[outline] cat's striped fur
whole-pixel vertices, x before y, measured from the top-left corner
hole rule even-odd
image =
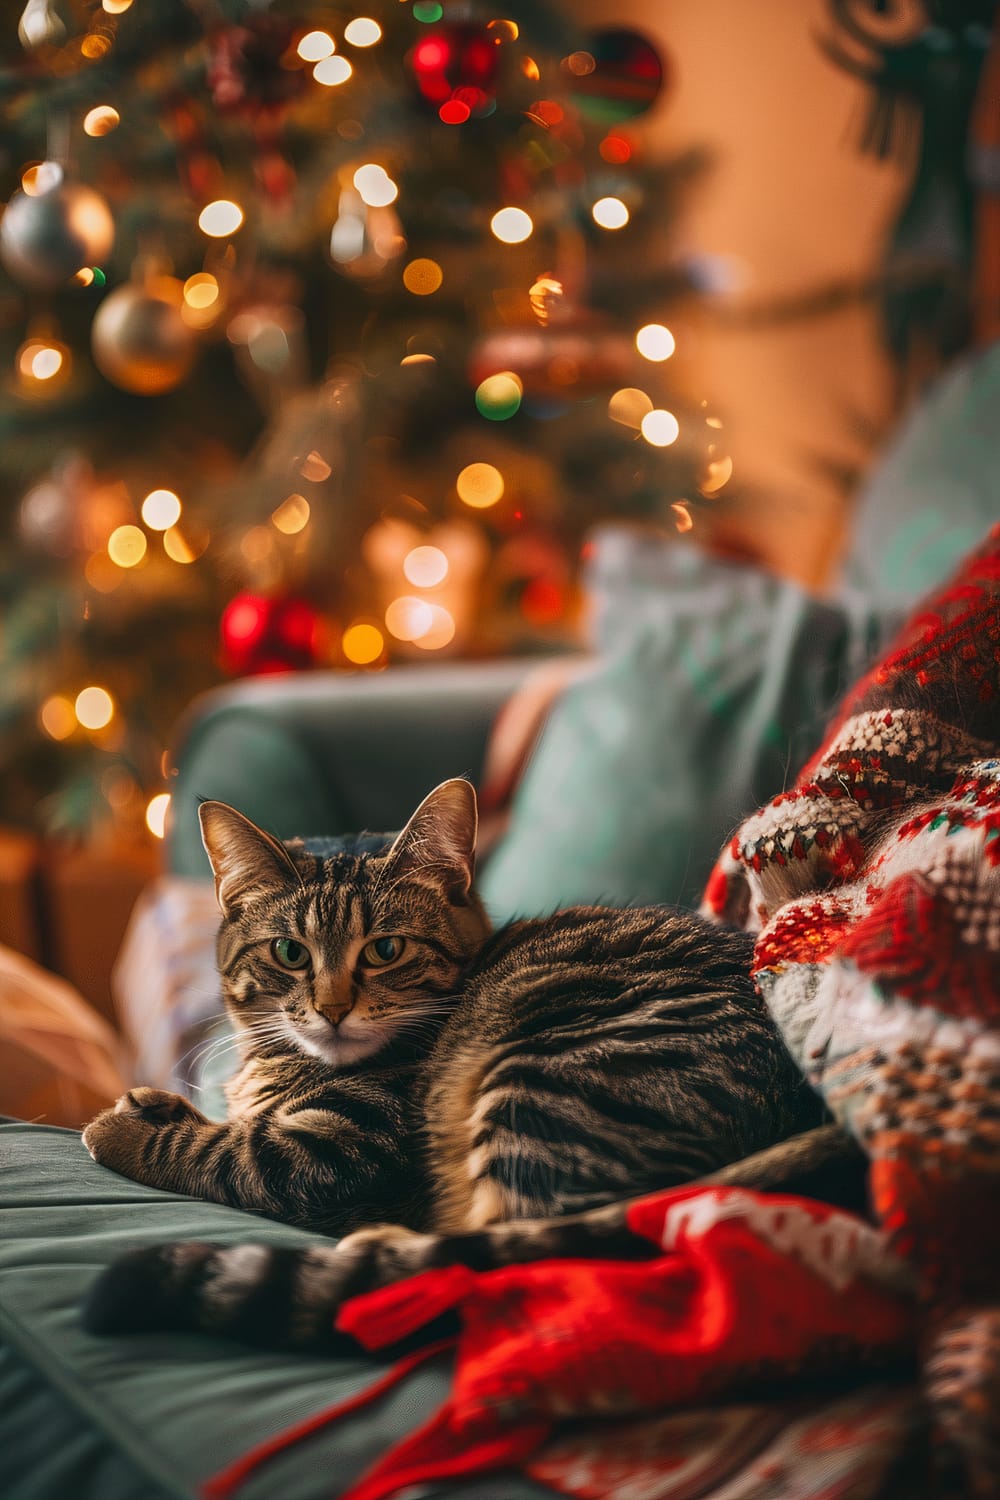
[[[749,978],[751,939],[666,908],[578,908],[492,931],[472,886],[476,815],[472,788],[455,780],[432,792],[387,852],[363,848],[325,858],[279,843],[222,803],[205,804],[201,819],[223,913],[218,952],[227,1005],[241,1040],[242,1066],[229,1088],[230,1120],[212,1125],[184,1100],[152,1090],[135,1090],[88,1127],[84,1138],[95,1159],[152,1185],[230,1203],[333,1234],[388,1220],[414,1231],[465,1237],[469,1254],[484,1256],[506,1222],[586,1213],[602,1204],[698,1177],[783,1138],[817,1119],[820,1107],[804,1086]],[[275,1290],[313,1286],[321,1306],[355,1259],[388,1276],[398,1251],[407,1270],[441,1243],[377,1231],[297,1260],[242,1249],[224,1275],[202,1249],[175,1248],[155,1261],[161,1292],[187,1284],[202,1321],[212,1322],[210,1288],[230,1312],[242,1300],[261,1307],[261,1269]],[[106,1311],[115,1280],[113,1270],[98,1300]],[[310,1319],[300,1308],[291,1324],[304,1331]],[[170,1322],[184,1320],[172,1292]],[[160,1295],[146,1289],[149,1316]]]

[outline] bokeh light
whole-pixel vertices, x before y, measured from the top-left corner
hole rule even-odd
[[[616,230],[624,227],[629,221],[629,211],[623,200],[609,195],[596,201],[591,210],[593,219],[600,227],[610,230]]]
[[[88,136],[98,138],[108,135],[116,129],[120,122],[119,112],[111,105],[99,105],[88,111],[83,120],[83,130]]]
[[[271,513],[271,521],[278,531],[286,535],[294,535],[300,533],[308,524],[311,512],[308,501],[300,493],[292,493]]]
[[[642,435],[652,446],[665,447],[675,442],[679,434],[679,424],[676,417],[669,411],[662,409],[653,409],[644,416],[640,425]]]
[[[429,651],[442,649],[452,641],[455,635],[456,627],[454,619],[450,612],[441,605],[432,604],[428,606],[431,614],[431,622],[429,628],[413,638],[413,643],[423,650]]]
[[[206,272],[192,274],[184,283],[183,294],[185,303],[193,309],[202,310],[209,308],[218,300],[220,291],[219,284],[215,276]]]
[[[377,21],[369,17],[356,17],[349,22],[345,28],[344,34],[345,40],[353,46],[363,48],[375,45],[382,38],[382,29]]]
[[[115,709],[114,700],[108,691],[98,685],[90,685],[79,692],[75,700],[74,710],[78,724],[89,730],[98,730],[106,727],[114,717]]]
[[[314,30],[304,35],[299,42],[296,49],[298,55],[304,62],[317,62],[330,56],[335,50],[335,41],[330,34],[322,30]]]
[[[390,602],[385,613],[385,624],[390,633],[399,640],[410,642],[426,634],[433,628],[434,618],[432,607],[427,601],[411,595],[398,597]]]
[[[166,488],[159,488],[148,493],[141,505],[141,515],[144,522],[151,530],[166,531],[175,526],[180,517],[182,509],[180,500],[176,493]]]
[[[671,357],[675,351],[676,343],[673,335],[668,328],[660,324],[647,324],[640,328],[635,337],[636,348],[643,357],[652,362],[662,362]]]
[[[506,371],[487,376],[478,386],[475,393],[475,403],[480,414],[492,421],[504,421],[514,416],[520,408],[524,384],[514,372]]]
[[[443,582],[449,571],[448,558],[441,549],[430,545],[421,545],[409,552],[403,562],[403,572],[408,581],[416,587],[425,588],[432,588]]]
[[[610,397],[608,405],[608,415],[614,422],[639,430],[644,417],[653,410],[653,402],[646,392],[638,388],[625,387],[618,390]]]
[[[339,86],[348,80],[352,75],[353,69],[350,62],[343,56],[337,54],[326,58],[317,63],[313,70],[313,78],[323,86],[332,87]]]
[[[386,207],[398,198],[398,187],[382,166],[375,163],[366,163],[354,172],[353,183],[364,203],[370,207]]]
[[[170,804],[171,798],[169,793],[160,793],[151,798],[146,808],[145,817],[146,824],[151,833],[158,839],[162,839],[165,834],[166,819]]]
[[[408,263],[404,269],[402,275],[404,285],[412,294],[420,296],[431,295],[439,289],[443,280],[443,273],[437,262],[428,258],[416,258]]]
[[[490,222],[491,231],[497,239],[504,243],[511,244],[523,243],[532,234],[534,226],[530,215],[522,209],[515,207],[505,207],[494,214]]]
[[[374,625],[364,622],[356,622],[347,628],[343,634],[341,642],[342,651],[347,660],[357,665],[367,665],[377,660],[383,653],[385,642],[381,631]]]
[[[201,211],[198,221],[199,228],[207,235],[216,238],[228,237],[238,231],[244,221],[244,215],[240,206],[232,200],[220,199],[209,203]]]
[[[493,506],[502,498],[504,491],[504,482],[502,474],[493,465],[483,462],[477,462],[464,467],[456,480],[456,487],[460,499],[471,508],[484,509]]]
[[[39,719],[42,729],[54,740],[61,741],[69,737],[77,729],[78,720],[72,703],[65,696],[57,694],[51,696],[44,701],[39,712]]]
[[[132,568],[141,562],[147,550],[147,540],[143,531],[135,525],[127,524],[115,528],[108,539],[107,552],[113,563],[122,568]]]

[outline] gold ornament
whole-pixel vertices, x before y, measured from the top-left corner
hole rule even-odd
[[[92,328],[92,354],[99,369],[111,383],[136,395],[160,395],[182,383],[195,360],[196,339],[183,317],[183,284],[173,277],[160,276],[141,283],[130,283],[115,290],[105,299],[94,318]]]
[[[0,220],[0,261],[16,281],[30,288],[53,289],[72,278],[82,267],[99,264],[108,257],[114,242],[114,222],[108,204],[99,193],[81,184],[65,181],[58,166],[50,172],[37,171],[36,183],[51,183],[42,190],[14,192]]]

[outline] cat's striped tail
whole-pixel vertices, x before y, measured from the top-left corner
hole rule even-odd
[[[479,1271],[549,1257],[641,1258],[654,1253],[653,1246],[628,1231],[627,1203],[617,1202],[577,1215],[555,1219],[501,1223],[473,1232],[447,1236],[423,1235],[393,1226],[360,1231],[339,1242],[301,1248],[244,1243],[225,1245],[178,1241],[132,1252],[109,1266],[92,1286],[82,1314],[85,1328],[96,1335],[121,1335],[167,1329],[197,1330],[271,1348],[300,1348],[337,1353],[358,1349],[353,1340],[335,1330],[336,1312],[346,1299],[437,1266],[458,1263]],[[712,1174],[702,1181],[795,1192],[858,1210],[864,1209],[866,1159],[838,1127],[829,1125],[788,1140]]]

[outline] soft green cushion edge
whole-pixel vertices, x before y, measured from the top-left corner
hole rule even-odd
[[[316,1239],[292,1228],[213,1204],[156,1192],[119,1177],[90,1161],[76,1133],[43,1126],[0,1126],[0,1338],[6,1347],[2,1378],[19,1392],[15,1405],[37,1425],[39,1381],[52,1388],[45,1419],[54,1435],[75,1431],[82,1472],[69,1476],[66,1465],[53,1465],[53,1489],[0,1490],[9,1500],[159,1500],[160,1494],[192,1500],[200,1483],[258,1442],[368,1385],[385,1367],[370,1359],[343,1361],[250,1351],[225,1340],[167,1334],[115,1340],[91,1339],[78,1324],[78,1307],[96,1271],[126,1249],[177,1237],[290,1244]],[[240,1489],[240,1500],[330,1500],[393,1443],[423,1421],[444,1397],[448,1382],[448,1362],[439,1360],[381,1400],[271,1462]],[[550,1493],[511,1474],[427,1493],[455,1500],[532,1500]],[[15,1447],[26,1440],[16,1419],[2,1424]],[[104,1488],[110,1475],[118,1489]]]

